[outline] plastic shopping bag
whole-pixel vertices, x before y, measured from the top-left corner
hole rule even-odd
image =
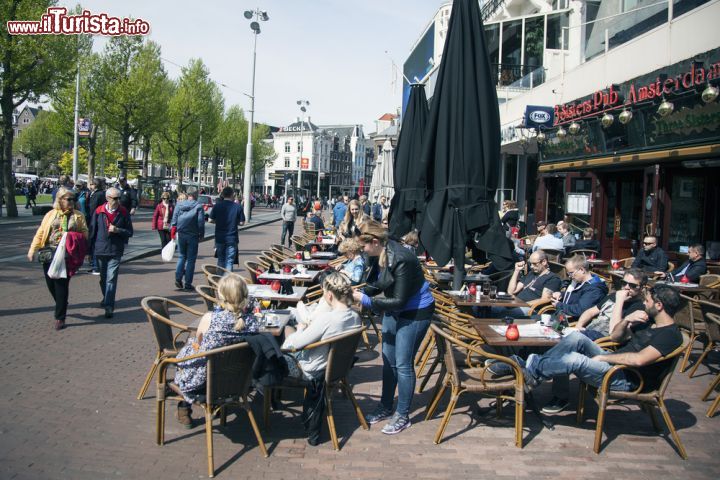
[[[164,262],[171,262],[173,258],[176,247],[176,243],[174,239],[173,239],[163,248],[161,253],[161,257]]]
[[[67,278],[67,274],[65,262],[66,246],[65,248],[67,234],[65,231],[62,236],[54,255],[51,263],[48,269],[48,277],[54,279]]]

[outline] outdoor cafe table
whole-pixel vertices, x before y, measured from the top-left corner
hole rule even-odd
[[[291,280],[306,283],[314,283],[321,272],[320,270],[308,270],[307,272],[294,274],[290,273],[269,273],[265,272],[257,276],[259,280],[266,280],[270,281],[277,280]]]
[[[505,327],[506,325],[499,319],[488,319],[474,318],[469,320],[477,332],[482,337],[486,344],[495,347],[552,347],[559,342],[562,336],[554,332],[548,332],[547,336],[523,336],[522,331],[518,340],[511,341],[507,339],[504,334],[498,332],[492,327]],[[521,328],[525,325],[537,325],[540,330],[548,327],[538,326],[534,320],[529,319],[525,320],[520,319],[513,322]]]
[[[311,258],[314,259],[318,259],[333,260],[337,258],[338,254],[334,252],[321,252],[323,251],[319,252],[311,253]]]
[[[273,291],[269,285],[248,285],[248,289],[249,295],[255,298],[283,303],[295,304],[303,299],[307,291],[307,287],[303,287],[293,286],[294,293],[291,295],[283,295]]]
[[[450,295],[457,307],[505,307],[509,308],[524,307],[528,308],[531,306],[523,301],[513,296],[505,296],[493,299],[485,295],[481,296],[480,301],[477,301],[476,297],[453,294]]]
[[[593,259],[587,258],[586,260],[590,266],[590,267],[594,269],[605,268],[609,267],[611,262],[609,260],[599,259]]]
[[[265,323],[261,330],[262,331],[270,333],[275,337],[279,337],[283,335],[285,327],[287,326],[291,318],[291,316],[288,310],[274,310],[264,310],[263,313],[265,315],[274,315],[277,317],[277,321],[272,325],[266,325]]]
[[[433,271],[432,274],[438,283],[448,284],[453,281],[453,274],[448,272],[438,271]],[[478,273],[470,273],[465,276],[463,282],[472,282],[479,283],[490,280],[489,276]]]
[[[329,265],[329,260],[322,259],[300,260],[292,258],[282,260],[281,265],[288,265],[292,266],[299,265],[304,265],[305,267],[317,269],[323,269]]]

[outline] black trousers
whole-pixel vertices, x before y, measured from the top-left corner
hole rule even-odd
[[[169,243],[171,239],[170,232],[171,231],[167,230],[160,229],[158,231],[161,243],[161,247],[163,248]]]
[[[43,266],[44,274],[47,286],[55,302],[54,318],[57,320],[65,320],[67,310],[69,294],[69,278],[51,279],[48,275],[48,270],[51,263],[44,263]]]

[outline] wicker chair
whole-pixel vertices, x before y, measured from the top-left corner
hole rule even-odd
[[[194,331],[195,327],[179,323],[172,320],[170,311],[173,307],[198,317],[202,316],[203,312],[198,311],[176,301],[161,297],[150,296],[141,299],[141,307],[145,312],[154,334],[157,346],[156,356],[137,397],[138,401],[143,398],[162,359],[174,357],[182,346],[179,337],[184,334],[189,334]]]
[[[207,276],[207,280],[208,284],[209,285],[216,289],[220,280],[222,279],[222,275],[212,275],[212,274]]]
[[[687,368],[692,349],[692,345],[696,342],[700,335],[696,328],[695,314],[699,311],[699,308],[694,308],[696,300],[694,298],[681,294],[680,296],[682,301],[681,308],[674,314],[674,320],[678,327],[688,333],[690,340],[690,348],[686,351],[680,364],[680,373],[684,372]]]
[[[509,400],[515,402],[515,445],[522,449],[522,437],[524,406],[524,381],[521,369],[514,361],[508,358],[484,351],[481,347],[471,345],[457,338],[438,322],[433,322],[430,327],[434,335],[439,355],[443,356],[445,372],[441,372],[441,380],[437,386],[426,413],[426,420],[432,418],[446,389],[451,387],[451,398],[435,436],[434,443],[439,444],[461,394],[467,392],[485,395],[492,395],[496,397],[499,411],[503,400]],[[466,349],[484,357],[508,364],[512,367],[514,375],[495,378],[484,368],[459,369],[453,351],[457,348]],[[508,390],[515,393],[507,396]]]
[[[217,265],[211,264],[202,264],[201,268],[207,280],[210,275],[221,276],[231,273],[230,271],[224,268]]]
[[[363,429],[368,430],[368,426],[362,411],[353,394],[347,379],[354,362],[354,358],[360,339],[365,327],[358,327],[339,335],[305,346],[304,351],[321,347],[328,347],[327,364],[324,377],[325,385],[324,392],[326,404],[326,418],[334,450],[339,451],[340,447],[337,435],[333,413],[333,406],[332,393],[340,388],[352,403],[357,417]],[[282,383],[264,388],[264,421],[267,428],[269,423],[270,401],[274,389],[306,389],[309,383],[301,379],[286,377]]]
[[[625,257],[627,258],[619,259],[618,261],[623,268],[628,269],[626,268],[631,268],[633,263],[635,259],[635,257]]]
[[[249,261],[245,261],[244,264],[250,276],[251,284],[259,284],[258,275],[263,272],[266,271],[266,267],[264,267],[257,262]]]
[[[711,288],[716,288],[720,287],[720,274],[714,274],[708,273],[710,274],[705,274],[700,276],[699,283],[700,286]]]
[[[562,280],[567,279],[567,275],[564,264],[558,262],[552,261],[548,261],[549,268],[551,272],[556,274]]]
[[[297,251],[301,251],[304,250],[305,246],[306,245],[308,241],[303,237],[296,235],[290,238],[290,239],[292,243],[295,247]]]
[[[203,357],[207,359],[207,377],[205,394],[197,396],[193,403],[203,408],[205,415],[205,426],[209,477],[214,477],[214,462],[212,422],[215,414],[219,412],[221,417],[221,426],[226,424],[226,406],[239,405],[245,410],[264,457],[268,457],[268,453],[247,398],[252,381],[252,370],[255,354],[247,343],[241,343],[211,350],[190,356],[180,360],[173,358],[164,359],[159,366],[157,389],[157,420],[156,441],[159,446],[164,444],[165,406],[166,400],[183,401],[179,387],[172,381],[167,378],[167,368],[181,361]]]
[[[692,377],[698,367],[703,361],[711,350],[720,346],[720,304],[701,300],[698,303],[702,311],[706,326],[706,334],[708,338],[707,345],[700,357],[691,371],[690,376]],[[710,395],[720,384],[720,373],[718,373],[715,378],[710,384],[700,399],[706,401]],[[707,417],[712,417],[720,405],[720,395],[719,393],[711,405],[707,412]]]
[[[280,254],[285,258],[289,258],[294,257],[295,253],[293,250],[288,247],[278,244],[272,244],[270,249]]]
[[[587,257],[591,257],[592,255],[599,256],[599,252],[595,250],[589,249],[576,249],[569,253],[572,255],[581,255]]]
[[[654,405],[659,408],[680,455],[683,459],[687,459],[687,455],[668,413],[664,400],[664,396],[678,361],[683,352],[690,348],[690,338],[687,333],[683,331],[683,340],[682,345],[669,354],[658,359],[653,363],[667,362],[664,374],[659,378],[655,379],[658,383],[658,387],[651,389],[645,389],[645,380],[637,369],[624,365],[614,365],[605,375],[602,383],[597,392],[598,413],[594,445],[594,452],[599,454],[602,440],[602,430],[605,418],[607,404],[609,399],[620,399],[640,402],[644,409],[650,416],[654,427],[658,431],[658,424],[653,411]],[[639,381],[639,387],[635,390],[630,392],[610,390],[610,385],[613,374],[621,370],[632,372]],[[580,382],[577,416],[578,425],[583,422],[585,398],[589,387],[586,383]]]
[[[208,313],[214,310],[215,306],[219,305],[220,301],[217,297],[217,292],[216,288],[210,285],[197,285],[195,288],[196,291],[200,296],[203,300],[206,306]]]

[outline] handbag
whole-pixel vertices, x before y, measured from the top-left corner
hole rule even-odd
[[[44,247],[38,250],[38,255],[37,259],[39,263],[43,264],[51,262],[55,253],[55,248],[51,247]]]
[[[64,232],[53,257],[47,273],[48,277],[52,279],[58,279],[67,278],[67,272],[65,262],[66,246],[65,248],[67,232]]]
[[[175,251],[176,247],[176,243],[174,239],[171,239],[161,251],[161,257],[164,262],[171,262],[173,258]]]

